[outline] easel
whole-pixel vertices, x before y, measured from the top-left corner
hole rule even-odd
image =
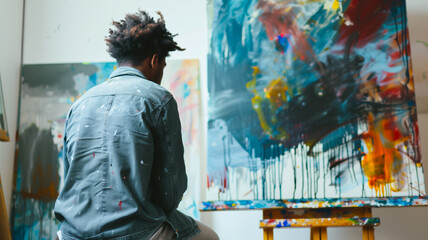
[[[273,230],[276,228],[307,227],[311,227],[311,240],[327,240],[327,227],[362,227],[363,236],[362,240],[374,240],[374,227],[380,224],[379,218],[372,218],[372,208],[389,207],[428,207],[428,195],[421,197],[399,197],[377,198],[359,198],[337,199],[329,199],[307,200],[303,199],[285,200],[247,200],[225,201],[212,201],[202,202],[200,206],[201,211],[247,210],[263,210],[263,220],[260,221],[260,226],[263,230],[264,240],[273,240]]]
[[[374,226],[378,226],[380,222],[379,218],[372,218],[372,213],[371,208],[367,207],[361,208],[351,207],[353,208],[327,208],[305,209],[284,209],[286,208],[263,209],[263,220],[260,221],[260,226],[263,230],[264,240],[273,240],[273,229],[279,228],[310,227],[311,231],[310,236],[310,240],[327,240],[327,227],[363,227],[363,240],[374,240]]]
[[[11,240],[10,229],[8,221],[6,206],[4,197],[3,192],[2,184],[1,179],[1,175],[0,177],[0,239],[5,240]]]

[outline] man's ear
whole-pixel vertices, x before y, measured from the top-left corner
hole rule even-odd
[[[150,65],[152,69],[156,67],[154,66],[157,66],[159,62],[159,58],[158,54],[155,53],[151,58]]]

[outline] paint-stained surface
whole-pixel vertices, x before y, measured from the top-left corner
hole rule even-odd
[[[105,81],[117,66],[113,62],[107,63],[24,65],[23,70],[23,79],[21,85],[19,132],[17,159],[15,166],[15,179],[12,206],[12,232],[14,239],[55,239],[56,233],[59,228],[59,223],[53,214],[54,203],[63,183],[63,154],[62,150],[65,118],[68,111],[73,103],[90,88]],[[182,60],[167,63],[176,66],[170,73],[169,68],[165,68],[165,77],[174,77],[182,79],[191,79],[198,84],[199,70],[197,61],[191,61],[191,66],[183,70],[179,67],[186,67]],[[120,200],[116,206],[121,210],[123,206]],[[194,193],[186,193],[189,198],[193,197]],[[189,209],[186,213],[192,215],[193,210]],[[176,88],[180,89],[181,82],[178,82]],[[184,92],[177,91],[177,97]],[[195,111],[199,111],[198,107]]]
[[[307,218],[298,218],[296,219],[268,219],[260,221],[260,228],[276,228],[299,227],[330,227],[334,226],[339,227],[339,226],[343,227],[358,226],[377,226],[381,223],[379,218],[313,218],[315,219]]]
[[[226,210],[262,209],[277,209],[281,208],[288,209],[318,209],[339,208],[344,209],[348,208],[377,207],[397,207],[420,206],[428,206],[428,197],[390,197],[386,198],[357,198],[335,199],[303,199],[281,200],[249,200],[227,201],[216,201],[202,202],[199,207],[200,207],[201,211]]]
[[[265,0],[229,1],[212,0],[208,6],[211,28],[208,62],[208,139],[207,180],[209,200],[354,198],[404,196],[425,196],[413,81],[407,23],[405,0],[388,0],[360,1],[356,0],[300,1],[269,1]]]

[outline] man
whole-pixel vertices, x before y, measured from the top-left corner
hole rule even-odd
[[[109,54],[117,60],[119,67],[111,75],[108,81],[91,89],[72,105],[67,117],[64,136],[65,178],[64,186],[55,204],[55,214],[58,220],[62,222],[60,234],[63,239],[185,239],[218,239],[217,235],[209,228],[176,210],[181,198],[187,187],[187,178],[184,164],[180,122],[176,102],[170,93],[160,86],[166,57],[170,51],[182,50],[173,39],[173,35],[167,30],[162,16],[156,21],[144,11],[140,11],[135,14],[129,14],[119,22],[113,22],[115,30],[110,29],[110,34],[106,40]]]

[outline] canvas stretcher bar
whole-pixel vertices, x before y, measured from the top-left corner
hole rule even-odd
[[[360,218],[354,217],[352,218],[304,218],[282,219],[266,219],[260,221],[260,228],[283,228],[304,227],[348,227],[377,226],[381,223],[379,218]]]
[[[347,208],[370,207],[407,207],[428,206],[428,196],[422,197],[406,197],[384,198],[371,198],[349,199],[319,199],[313,200],[309,199],[289,200],[249,200],[227,201],[212,201],[202,202],[200,205],[200,210],[203,211],[230,210],[263,209],[271,209],[275,208],[290,209],[326,208],[341,208],[345,207]]]

